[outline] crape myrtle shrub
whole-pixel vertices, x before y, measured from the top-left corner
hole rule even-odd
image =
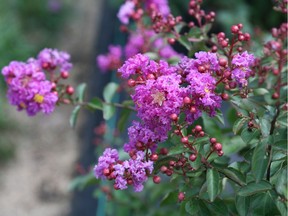
[[[231,26],[229,35],[222,32],[215,34],[209,32],[217,16],[216,12],[201,10],[202,0],[191,0],[185,7],[192,21],[186,22],[181,16],[172,14],[167,0],[127,0],[121,6],[117,15],[122,24],[120,30],[128,35],[128,40],[124,47],[117,45],[110,45],[107,54],[97,56],[97,64],[103,73],[115,71],[119,81],[108,83],[103,92],[103,98],[94,98],[90,101],[84,101],[85,84],[79,85],[74,93],[73,87],[65,82],[72,67],[69,54],[55,49],[44,49],[35,57],[23,62],[14,61],[2,69],[8,88],[7,96],[10,103],[31,116],[41,112],[49,114],[60,104],[71,104],[75,106],[69,122],[74,126],[80,109],[101,110],[106,121],[110,121],[117,109],[121,110],[116,130],[103,124],[94,130],[97,135],[104,135],[102,141],[96,140],[97,147],[104,149],[91,172],[74,180],[72,186],[80,189],[92,184],[99,184],[99,189],[95,191],[95,195],[103,199],[103,193],[115,206],[106,210],[108,215],[115,215],[115,208],[118,215],[136,214],[143,215],[162,215],[174,213],[180,215],[287,215],[287,70],[287,23],[280,23],[271,30],[271,37],[260,44],[248,33],[242,23],[236,23]],[[287,1],[275,1],[275,10],[287,15]],[[123,131],[127,132],[129,140],[123,141],[116,135]],[[181,45],[187,51],[182,54],[174,49],[175,44]],[[118,101],[120,93],[127,93],[129,100]],[[133,113],[135,114],[132,122],[127,121]]]

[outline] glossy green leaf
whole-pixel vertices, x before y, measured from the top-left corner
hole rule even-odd
[[[259,182],[264,176],[266,172],[268,163],[268,158],[266,155],[266,149],[267,147],[266,142],[259,142],[254,150],[251,163],[251,168],[256,180],[256,182]]]
[[[251,205],[252,215],[279,215],[280,212],[279,211],[274,201],[276,198],[277,200],[277,195],[275,196],[272,195],[270,191],[267,191],[267,192],[255,195],[256,196],[251,197],[252,202]]]
[[[192,215],[197,215],[197,213],[198,213],[200,209],[198,208],[200,208],[199,204],[199,200],[197,199],[192,199],[190,200],[185,204],[185,208],[186,212]]]
[[[178,196],[178,192],[176,191],[171,192],[167,193],[163,199],[162,200],[160,204],[161,207],[166,206],[168,206],[172,204],[177,203]]]
[[[215,199],[214,202],[207,204],[207,205],[212,212],[217,212],[217,215],[226,216],[230,215],[229,214],[228,209],[226,205],[226,202],[220,199]]]
[[[242,119],[238,119],[234,124],[233,127],[233,131],[235,135],[239,133],[244,125],[247,121],[247,119],[245,118],[240,118]]]
[[[251,130],[247,128],[245,128],[241,133],[241,137],[244,142],[248,144],[254,139],[259,137],[260,133],[259,130],[255,129],[251,129]]]
[[[232,180],[233,181],[238,183],[239,185],[244,186],[246,184],[245,181],[243,181],[242,177],[239,177],[237,173],[234,172],[236,171],[229,169],[218,169],[218,171],[227,177],[227,178]]]
[[[74,128],[76,124],[77,119],[81,106],[79,105],[77,105],[73,110],[71,114],[69,122],[71,127],[72,127]]]
[[[217,195],[218,195],[219,189],[219,185],[220,177],[218,171],[214,169],[208,169],[206,174],[207,186],[208,193],[210,201],[213,202]]]
[[[94,98],[88,103],[88,107],[94,110],[98,109],[99,110],[103,110],[103,103],[101,99],[96,97]]]
[[[185,47],[188,51],[190,50],[192,46],[190,41],[188,40],[186,36],[180,36],[178,39],[179,43]]]
[[[108,120],[114,115],[115,111],[115,107],[111,105],[103,104],[103,118],[106,120]]]
[[[105,87],[103,92],[103,96],[105,101],[106,102],[110,103],[112,101],[113,97],[117,90],[119,86],[117,83],[112,82],[108,83]]]
[[[80,83],[76,89],[76,97],[78,102],[82,103],[84,98],[85,92],[87,85],[86,83],[82,83],[81,85]]]
[[[263,88],[256,88],[258,89],[254,89],[253,92],[254,95],[264,95],[269,93],[269,91],[267,89]]]
[[[127,109],[122,109],[120,115],[120,117],[117,124],[117,128],[118,128],[120,132],[123,132],[125,128],[127,122],[130,116],[131,110]]]
[[[272,189],[272,185],[268,182],[263,180],[257,183],[255,182],[252,182],[243,187],[238,191],[238,195],[241,196],[249,196],[255,194],[264,192]]]
[[[261,119],[260,120],[260,129],[263,136],[265,137],[269,136],[270,132],[271,125],[271,121],[269,119],[263,118]]]
[[[277,184],[276,182],[275,188],[278,193],[286,197],[287,200],[288,196],[287,198],[288,194],[287,196],[288,187],[287,174],[287,166],[285,166],[284,168],[283,166],[281,173],[278,177]]]
[[[250,206],[250,197],[238,196],[236,196],[236,208],[240,216],[244,216],[248,215],[249,210]]]
[[[287,201],[285,204],[285,201],[281,201],[277,199],[274,199],[276,205],[278,209],[281,214],[281,216],[287,216]]]
[[[225,126],[225,121],[224,120],[223,113],[221,111],[217,111],[217,113],[214,118],[220,123],[224,126]]]

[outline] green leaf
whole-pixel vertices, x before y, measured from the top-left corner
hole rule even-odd
[[[181,33],[180,32],[182,29],[186,24],[183,22],[181,22],[177,24],[174,28],[177,33]]]
[[[108,120],[114,115],[115,111],[115,107],[111,105],[103,104],[103,118],[106,120]]]
[[[220,179],[218,171],[214,169],[208,169],[206,174],[207,184],[207,188],[210,201],[213,202],[217,195],[218,195],[219,189],[219,183]]]
[[[76,90],[76,97],[78,102],[82,103],[83,101],[85,92],[87,85],[86,83],[81,83],[83,84],[79,84]]]
[[[263,180],[258,183],[254,182],[252,182],[243,187],[238,191],[238,195],[241,196],[249,196],[255,194],[264,192],[272,189],[272,185],[268,182]]]
[[[120,117],[118,121],[117,127],[121,133],[122,132],[123,132],[125,128],[127,122],[129,118],[131,111],[132,110],[126,109],[122,109],[120,115]]]
[[[200,38],[202,36],[202,32],[200,28],[196,26],[192,28],[191,28],[189,32],[188,31],[188,36],[191,37],[196,38]]]
[[[277,199],[274,199],[276,205],[278,209],[281,214],[281,216],[287,216],[287,203],[284,202],[286,201],[281,201]]]
[[[269,136],[270,132],[271,125],[271,121],[269,119],[263,118],[261,119],[260,120],[260,129],[263,136],[265,137]]]
[[[179,145],[181,144],[174,146],[169,150],[169,155],[174,155],[179,154],[183,152],[187,151],[187,148],[184,147],[184,145]]]
[[[214,118],[220,123],[224,126],[225,126],[225,121],[224,120],[223,113],[221,111],[217,111],[217,113]]]
[[[69,122],[70,122],[70,126],[73,128],[75,127],[77,119],[81,106],[79,105],[77,105],[73,110],[71,114]]]
[[[101,99],[96,97],[92,99],[91,102],[88,103],[88,107],[94,110],[98,109],[99,110],[103,110],[103,103]]]
[[[287,182],[287,167],[286,165],[283,169],[282,167],[282,171],[278,178],[278,180],[275,186],[276,191],[280,194],[284,196],[285,196],[286,200],[288,198],[287,195],[288,197],[287,193],[288,189]]]
[[[210,203],[209,203],[208,207],[210,207],[210,210],[213,212],[217,212],[217,215],[226,216],[230,215],[229,214],[228,209],[226,205],[226,202],[220,199],[215,199],[214,202]]]
[[[188,51],[190,50],[192,46],[190,41],[188,40],[186,36],[180,36],[178,39],[179,43],[185,47]]]
[[[199,200],[195,198],[194,198],[190,200],[185,204],[185,208],[186,212],[192,215],[197,215],[197,213],[198,213],[200,209],[199,208]]]
[[[251,198],[252,199],[251,210],[252,210],[251,214],[254,215],[279,215],[280,212],[278,211],[277,207],[274,202],[275,199],[277,199],[277,196],[272,196],[272,195],[269,190],[268,192],[259,194],[256,195]]]
[[[117,83],[112,82],[108,83],[105,87],[103,92],[103,96],[105,101],[106,102],[110,103],[112,101],[113,97],[117,90],[119,86]]]
[[[176,191],[171,192],[167,193],[160,203],[160,205],[161,207],[166,206],[168,206],[172,204],[177,203],[178,196],[178,192]]]
[[[254,95],[264,95],[269,93],[269,91],[265,88],[256,88],[258,89],[254,89],[253,92]]]
[[[260,134],[259,130],[255,129],[251,129],[251,130],[247,128],[243,129],[243,130],[241,134],[241,137],[244,142],[248,144],[254,139],[258,137]]]
[[[233,131],[235,135],[239,133],[237,132],[241,132],[240,131],[244,125],[247,121],[247,119],[245,118],[240,118],[242,119],[238,119],[234,124],[233,127]]]
[[[266,172],[268,163],[268,158],[266,155],[266,146],[267,148],[266,142],[259,142],[254,150],[251,163],[251,168],[256,180],[256,182],[259,182],[264,176]]]
[[[242,177],[239,177],[237,173],[235,173],[235,169],[231,170],[232,169],[218,169],[219,172],[223,174],[228,178],[242,186],[246,185],[245,181],[242,180]]]
[[[250,197],[238,196],[236,196],[236,208],[240,216],[244,216],[248,215],[250,206]]]

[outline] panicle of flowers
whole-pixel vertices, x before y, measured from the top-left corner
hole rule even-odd
[[[94,174],[96,178],[108,179],[109,180],[114,180],[114,188],[122,190],[127,188],[129,185],[133,185],[135,192],[139,192],[143,190],[143,183],[148,180],[148,175],[152,174],[153,168],[153,162],[149,160],[146,160],[145,153],[140,151],[134,153],[129,160],[120,161],[119,158],[118,151],[115,149],[107,148],[104,152],[102,156],[100,156],[98,160],[98,164],[94,168]]]
[[[62,101],[62,95],[59,97],[56,84],[60,78],[66,79],[69,75],[69,71],[73,65],[69,61],[70,57],[67,53],[51,49],[43,49],[38,55],[37,59],[30,58],[27,62],[23,62],[13,61],[2,69],[2,73],[8,86],[7,96],[9,101],[12,105],[16,106],[18,110],[26,110],[26,112],[29,116],[33,116],[41,111],[46,114],[52,113],[57,102]],[[55,72],[58,69],[62,72],[55,78]],[[67,86],[69,91],[67,93],[74,91],[71,86]],[[50,79],[46,78],[50,76]]]

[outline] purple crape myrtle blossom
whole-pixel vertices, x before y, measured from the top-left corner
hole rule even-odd
[[[119,19],[123,24],[127,24],[129,23],[129,19],[130,17],[134,12],[135,7],[135,3],[132,1],[126,1],[120,8],[118,13],[117,16]]]
[[[54,69],[59,68],[61,72],[64,71],[68,72],[72,68],[72,64],[70,62],[70,56],[68,53],[61,51],[55,50],[57,49],[51,49],[47,48],[43,50],[38,54],[37,59],[38,60],[41,67],[46,70],[51,71],[56,70]]]
[[[164,75],[159,77],[155,80],[147,80],[144,85],[137,85],[135,88],[135,92],[131,96],[136,106],[137,114],[142,121],[149,126],[153,127],[153,122],[157,121],[159,125],[170,125],[171,121],[170,116],[172,114],[180,114],[180,108],[182,105],[183,99],[182,92],[182,88],[180,88],[181,76],[176,74],[171,74],[169,75]]]
[[[164,16],[168,16],[170,13],[170,8],[168,2],[168,0],[146,0],[146,5],[151,8],[152,8]]]
[[[185,112],[187,116],[186,120],[190,123],[197,119],[201,114],[201,110],[208,111],[211,116],[214,116],[216,113],[216,109],[220,108],[222,100],[220,96],[215,93],[216,84],[216,80],[212,75],[220,68],[218,60],[216,54],[207,52],[199,52],[195,54],[196,59],[190,59],[185,57],[179,62],[179,66],[186,76],[186,80],[189,84],[186,88],[186,95],[190,95],[192,98],[194,106],[197,108],[194,113]]]
[[[98,164],[94,168],[94,174],[96,178],[100,178],[104,179],[106,178],[110,180],[115,179],[114,188],[122,190],[127,188],[128,181],[130,181],[133,185],[135,192],[139,192],[143,190],[143,183],[148,180],[148,175],[152,173],[153,169],[153,162],[149,160],[147,162],[144,151],[139,151],[135,152],[134,156],[128,160],[122,161],[117,160],[119,159],[118,153],[116,149],[107,148],[104,152],[102,156],[100,156],[98,160]],[[107,170],[112,173],[108,177],[104,174]]]
[[[157,147],[156,143],[161,142],[167,139],[167,133],[162,133],[166,131],[167,130],[161,130],[158,126],[159,130],[154,130],[156,129],[155,127],[153,131],[145,125],[145,124],[134,121],[133,121],[132,125],[128,129],[129,142],[125,144],[124,145],[124,150],[129,153],[130,152],[135,150],[137,151],[142,150],[149,149],[152,151],[150,152],[155,152]]]
[[[58,96],[52,92],[52,83],[46,79],[45,75],[40,66],[37,60],[30,59],[27,63],[13,61],[7,66],[3,68],[2,72],[8,85],[7,96],[10,104],[17,106],[18,110],[22,110],[25,109],[28,115],[31,116],[35,115],[41,111],[46,114],[52,113],[58,100]]]
[[[105,72],[109,70],[113,70],[117,68],[121,65],[122,50],[121,46],[116,46],[110,45],[108,49],[109,50],[108,54],[104,55],[99,55],[96,60],[99,67],[102,72]]]
[[[232,62],[233,68],[231,78],[233,79],[237,82],[240,87],[244,87],[248,85],[248,81],[247,80],[251,75],[251,68],[254,64],[255,60],[255,58],[253,54],[250,54],[246,51],[240,54],[236,54],[235,56],[233,56]]]
[[[106,148],[106,149],[103,153],[103,155],[99,157],[97,166],[96,164],[94,168],[94,174],[96,178],[101,178],[103,179],[107,177],[103,174],[103,170],[109,168],[110,165],[113,164],[119,160],[119,157],[118,152],[116,149]]]
[[[125,62],[122,66],[118,71],[121,75],[122,77],[127,79],[128,78],[132,76],[137,74],[142,76],[143,79],[148,79],[148,76],[151,75],[158,77],[158,76],[165,75],[176,74],[177,68],[175,67],[169,66],[169,64],[165,61],[160,60],[159,63],[149,59],[150,58],[145,55],[141,54],[138,54],[134,56],[125,61]]]
[[[153,162],[149,160],[147,162],[145,159],[145,154],[143,151],[139,151],[137,152],[136,153],[136,159],[131,158],[127,161],[124,161],[123,164],[124,168],[128,170],[128,172],[129,174],[130,172],[133,183],[134,189],[135,192],[139,192],[143,190],[143,183],[148,180],[147,174],[147,170],[149,174],[151,174],[153,170]]]
[[[138,54],[134,56],[125,61],[125,62],[122,66],[118,71],[121,75],[124,78],[128,78],[133,75],[140,72],[145,73],[146,70],[147,72],[146,68],[148,65],[150,60],[149,59],[147,56],[140,54]]]

